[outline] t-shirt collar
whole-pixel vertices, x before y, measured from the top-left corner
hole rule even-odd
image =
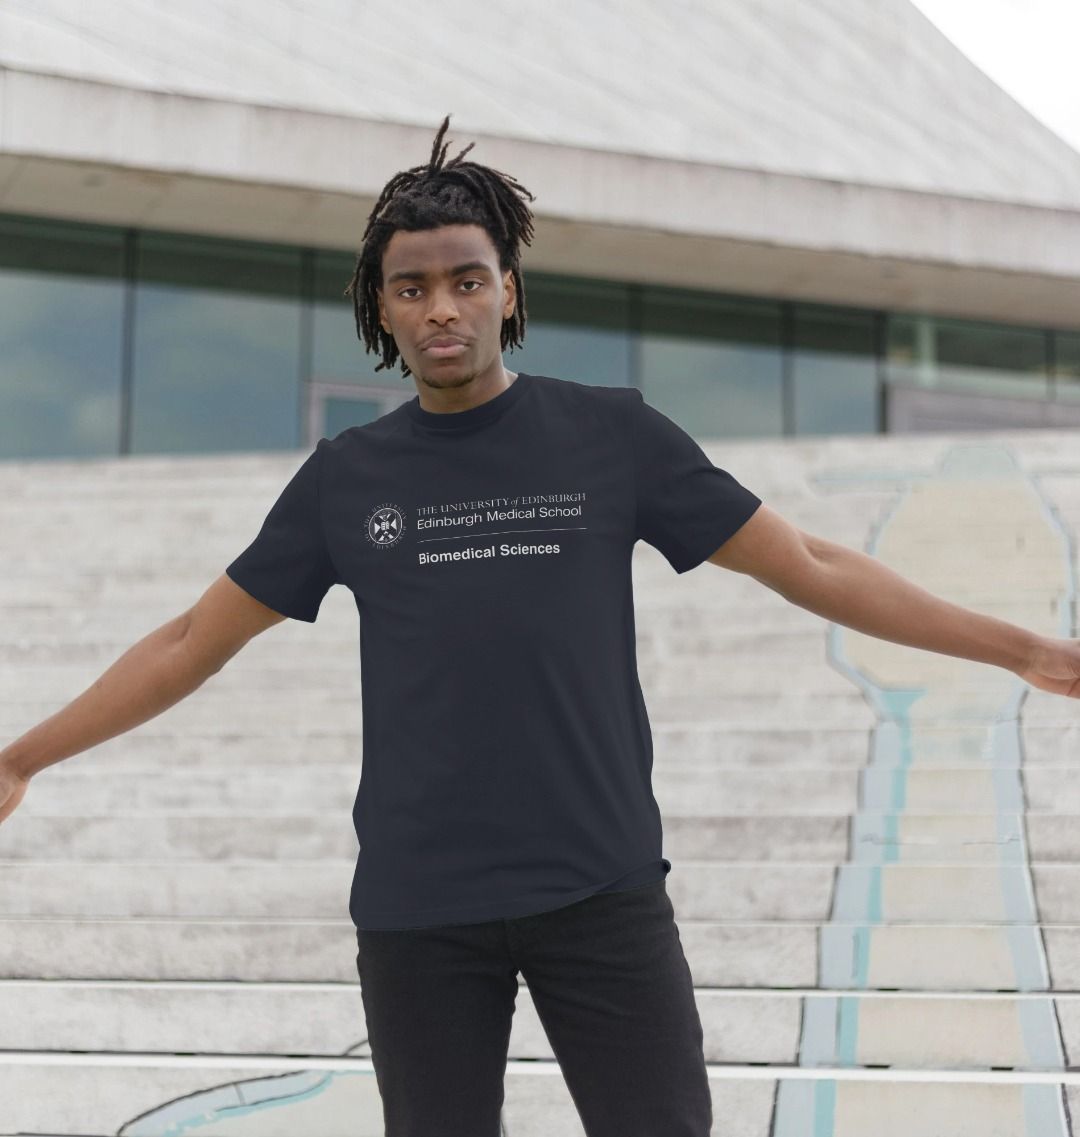
[[[466,430],[494,421],[513,405],[523,395],[531,376],[519,371],[515,380],[506,388],[493,397],[473,407],[458,412],[431,412],[420,406],[418,395],[405,404],[407,414],[413,423],[419,427],[436,432],[450,432]]]

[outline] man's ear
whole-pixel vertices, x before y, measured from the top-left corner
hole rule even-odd
[[[386,316],[385,307],[383,300],[383,289],[376,287],[378,307],[379,321],[381,327],[388,335],[392,335],[392,331]]]
[[[516,286],[514,282],[512,270],[508,270],[505,275],[504,280],[504,289],[507,293],[507,298],[504,307],[504,312],[503,319],[509,319],[513,313],[516,305]]]

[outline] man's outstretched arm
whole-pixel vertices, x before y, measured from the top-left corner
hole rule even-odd
[[[144,723],[191,694],[256,635],[286,618],[246,593],[223,573],[190,609],[156,629],[132,646],[79,696],[0,750],[0,823],[10,814],[22,799],[31,777],[45,768]]]
[[[1080,640],[1046,637],[1003,620],[977,613],[933,595],[867,554],[802,531],[763,503],[742,527],[709,558],[710,563],[751,576],[791,602],[822,617],[880,639],[1006,668],[1034,687],[1080,699]]]

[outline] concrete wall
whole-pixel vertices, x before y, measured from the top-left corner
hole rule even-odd
[[[537,237],[525,267],[761,295],[1080,328],[1080,157],[967,61],[907,0],[875,0],[854,8],[837,0],[734,0],[719,7],[678,4],[663,21],[644,2],[611,9],[599,0],[574,5],[573,15],[512,5],[459,12],[452,22],[434,1],[372,15],[334,0],[222,8],[198,0],[182,8],[122,9],[55,0],[32,15],[0,10],[0,210],[353,249],[380,188],[396,171],[426,161],[438,121],[452,111],[451,152],[477,141],[471,157],[512,173],[536,195]]]

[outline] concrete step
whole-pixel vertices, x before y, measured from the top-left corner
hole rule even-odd
[[[178,736],[193,728],[203,731],[255,733],[312,726],[319,722],[356,729],[361,720],[361,703],[359,694],[312,690],[303,692],[286,689],[271,696],[248,691],[232,698],[216,687],[214,697],[200,696],[201,688],[195,694],[167,709],[157,718],[166,719]],[[6,699],[0,706],[0,738],[20,736],[31,727],[60,710],[62,706],[81,693],[81,689],[74,689],[57,699]],[[89,686],[97,676],[88,671],[84,688]]]
[[[127,575],[112,566],[95,573],[81,570],[75,584],[68,573],[54,580],[44,571],[33,572],[24,581],[9,576],[0,582],[0,600],[18,620],[7,634],[17,642],[58,643],[95,635],[104,643],[114,643],[120,649],[195,602],[240,549],[231,548],[209,563],[186,573],[171,564],[146,568]],[[790,644],[786,657],[824,649],[829,622],[777,596],[755,582],[756,591],[737,592],[727,585],[731,577],[708,565],[694,571],[715,574],[698,596],[678,596],[678,607],[657,588],[636,585],[635,596],[638,659],[646,664],[653,654],[667,658],[710,656],[731,658],[724,644],[729,635],[750,639],[747,658],[752,659],[756,649],[769,656],[771,644],[755,649],[751,641],[755,633],[802,635],[807,642]],[[944,580],[921,582],[941,597],[990,615],[1049,631],[1067,616],[1064,598],[1033,592],[1029,598],[1019,585],[1009,600],[949,588]],[[338,584],[326,594],[317,624],[306,624],[295,634],[307,640],[356,641],[360,621],[351,590]],[[681,627],[697,609],[697,626]],[[278,628],[271,638],[280,641],[285,633]]]
[[[822,863],[864,862],[999,863],[1047,862],[1080,864],[1080,814],[1018,813],[944,814],[861,811],[857,814],[737,814],[667,815],[663,817],[665,855],[677,860],[704,859]],[[0,826],[0,858],[18,861],[146,859],[188,861],[204,860],[347,857],[357,852],[351,819],[325,811],[181,813],[128,810],[100,815],[52,814],[27,810]]]
[[[691,901],[683,900],[676,913],[680,936],[695,983],[701,987],[848,990],[1075,992],[1080,989],[1080,924],[900,924],[709,919],[685,916]],[[104,979],[346,983],[355,980],[355,931],[349,918],[302,919],[275,913],[265,918],[43,916],[10,917],[0,922],[0,976],[13,979]],[[1047,965],[1042,972],[1017,971],[1013,954],[1018,945],[1044,944]]]
[[[112,574],[105,566],[90,574],[80,593],[83,603],[75,603],[57,593],[57,588],[72,588],[71,582],[52,581],[45,568],[20,583],[18,596],[7,590],[11,583],[0,576],[0,599],[9,618],[0,632],[2,643],[62,645],[70,640],[115,643],[120,652],[134,640],[194,603],[241,549],[223,550],[221,558],[201,561],[196,571],[180,572],[171,563],[156,576],[157,570],[147,570],[148,581],[125,581],[123,588],[110,591]],[[695,634],[692,611],[706,612],[710,623],[730,634],[752,636],[755,632],[824,634],[825,622],[813,613],[789,603],[757,584],[743,596],[733,595],[729,586],[733,573],[717,574],[700,605],[687,604],[687,596],[675,594],[677,603],[654,597],[649,588],[635,584],[637,643],[643,645],[653,628],[663,635]],[[356,644],[360,620],[351,591],[340,584],[329,589],[314,625],[295,621],[280,624],[250,643],[228,666],[249,656],[267,642],[331,642]],[[713,651],[722,647],[713,639]]]
[[[1046,765],[1021,768],[1008,766],[827,768],[799,767],[764,769],[716,762],[712,765],[654,765],[651,785],[664,816],[699,816],[703,814],[848,814],[859,810],[953,814],[1009,812],[1080,813],[1080,777],[1074,766]],[[315,774],[301,760],[291,767],[252,765],[178,768],[162,766],[116,771],[97,753],[87,753],[43,769],[34,777],[17,816],[36,815],[106,815],[141,811],[218,814],[223,812],[274,813],[323,810],[350,811],[362,772],[362,762],[320,763]]]
[[[69,512],[74,521],[85,521],[86,506],[105,491],[120,517],[138,516],[148,508],[148,499],[157,500],[163,495],[178,508],[186,508],[200,515],[226,509],[266,509],[307,455],[307,450],[297,450],[260,468],[228,468],[229,455],[214,456],[215,469],[206,456],[201,456],[203,468],[174,469],[145,467],[135,472],[132,455],[69,468],[65,476],[57,469],[45,470],[45,462],[36,462],[15,472],[6,460],[0,467],[0,488],[4,495],[3,514],[41,521],[37,506]],[[811,509],[840,523],[850,515],[852,504],[861,512],[888,502],[896,487],[870,488],[853,504],[831,493],[807,492],[805,469],[791,482],[775,482],[763,475],[756,484],[771,488],[768,499],[784,503],[790,508]],[[966,518],[970,527],[979,527],[980,517]],[[760,466],[762,455],[760,451],[750,456]],[[110,461],[113,469],[104,469]]]
[[[24,633],[5,642],[0,639],[0,672],[6,682],[26,686],[27,690],[47,685],[52,680],[58,687],[70,685],[74,678],[80,678],[88,667],[106,668],[131,646],[133,640],[113,634],[108,636],[72,635],[61,638],[54,628],[53,637],[37,637]],[[216,685],[229,676],[238,685],[262,682],[267,674],[277,680],[289,677],[293,683],[302,686],[339,674],[342,667],[349,671],[359,660],[358,642],[353,636],[320,646],[317,652],[307,643],[292,637],[284,637],[273,644],[273,652],[258,652],[253,649],[269,643],[269,638],[258,638],[250,642],[212,677]]]
[[[39,664],[66,667],[107,661],[124,651],[132,642],[111,620],[107,622],[89,611],[76,620],[70,613],[66,621],[58,609],[54,619],[40,622],[40,634],[34,634],[22,624],[24,614],[29,620],[34,614],[27,608],[0,630],[0,664]],[[657,613],[637,627],[637,656],[640,661],[652,651],[667,657],[716,652],[717,642],[709,626],[720,621],[712,614],[703,632],[701,617],[696,623],[684,619],[675,625]],[[725,634],[724,650],[759,651],[770,656],[824,650],[826,643],[826,622],[805,611],[806,621],[793,621],[791,629],[756,632],[751,629]],[[250,662],[254,647],[269,641],[265,636],[252,641],[227,664],[227,671],[257,673],[265,666],[303,669],[312,664],[323,665],[330,654],[343,658],[355,656],[358,647],[355,635],[342,636],[319,656],[313,658],[310,646],[292,637],[277,644],[272,655],[255,668]],[[359,630],[360,616],[350,632]],[[324,603],[337,594],[332,589]],[[322,609],[319,622],[310,628],[321,627]]]
[[[213,677],[213,690],[249,693],[295,689],[306,697],[330,688],[336,690],[357,686],[358,648],[336,651],[330,659],[309,649],[306,659],[283,657],[241,667],[242,652]],[[685,651],[678,656],[646,658],[639,655],[638,672],[643,684],[647,682],[651,691],[658,693],[696,685],[714,688],[719,678],[726,694],[778,688],[775,667],[785,659],[778,654],[775,659],[754,652],[739,669],[733,669],[717,652],[695,655]],[[10,662],[0,661],[0,682],[14,700],[35,700],[71,692],[112,664],[126,648],[97,653],[94,659],[86,649],[62,655],[58,649],[37,662],[19,659]],[[849,679],[826,663],[824,635],[818,644],[808,646],[806,659],[786,654],[785,681],[809,692],[856,691]]]
[[[840,865],[709,861],[679,861],[667,881],[673,904],[684,918],[735,921],[780,920],[905,923],[1067,923],[1080,922],[1080,866],[1048,864],[985,866],[936,864]],[[9,916],[74,916],[267,917],[340,918],[346,912],[355,860],[323,858],[319,860],[199,862],[141,861],[0,861],[0,910]]]
[[[795,724],[763,723],[759,727],[725,729],[721,724],[686,724],[675,722],[653,722],[654,766],[696,762],[706,764],[721,760],[727,764],[744,763],[754,767],[827,766],[866,766],[870,758],[874,726],[837,729],[806,728]],[[913,754],[921,768],[933,765],[952,767],[988,764],[994,741],[992,730],[984,725],[966,726],[954,724],[929,726],[919,723]],[[998,731],[1014,731],[1019,737],[1023,766],[1070,764],[1073,755],[1080,754],[1080,713],[1073,722],[1060,725],[1042,724],[1026,713],[1018,723],[998,723]]]
[[[804,990],[724,990],[695,988],[695,999],[703,1027],[706,1062],[796,1064],[806,1068],[902,1067],[912,1069],[1061,1071],[1075,1063],[1080,1044],[1080,995],[996,994],[929,994]],[[365,1033],[360,983],[240,983],[0,980],[0,1000],[6,1011],[0,1026],[0,1047],[3,1051],[154,1052],[218,1055],[249,1053],[330,1057],[353,1051]],[[511,1058],[553,1060],[555,1055],[521,974],[508,1049]]]
[[[58,603],[52,590],[39,584],[40,600],[19,602],[9,598],[2,601],[6,618],[0,633],[0,642],[29,650],[39,644],[55,658],[61,658],[66,644],[113,644],[117,656],[138,639],[194,604],[229,562],[202,564],[198,572],[186,577],[171,572],[157,595],[137,603],[105,602],[94,597],[81,604]],[[250,642],[227,666],[245,663],[255,655],[266,654],[268,644],[276,648],[294,645],[310,657],[313,643],[328,650],[332,647],[357,649],[359,620],[351,591],[337,585],[328,591],[315,624],[286,620]]]
[[[338,725],[315,720],[296,722],[280,731],[236,731],[227,724],[173,732],[167,712],[132,731],[121,734],[47,769],[52,770],[78,769],[99,763],[115,772],[135,776],[155,777],[167,770],[232,770],[245,766],[294,767],[301,756],[305,768],[315,770],[327,765],[349,765],[359,773],[362,755],[362,723],[358,715],[357,721]]]
[[[359,688],[354,696],[282,690],[271,697],[266,693],[204,694],[201,688],[193,696],[177,703],[136,731],[160,721],[168,724],[178,738],[191,731],[204,735],[242,733],[255,736],[331,727],[347,730],[362,730],[362,709]],[[643,694],[652,723],[676,722],[689,727],[723,727],[740,730],[768,729],[784,723],[796,723],[808,730],[872,729],[877,723],[874,714],[859,694],[801,695],[780,700],[775,693],[655,696],[647,688]],[[15,700],[0,702],[0,739],[16,738],[63,707],[97,678],[88,670],[84,686],[49,700]],[[1047,714],[1042,723],[1047,726],[1071,726],[1075,720]]]
[[[19,620],[9,635],[55,635],[114,613],[125,622],[108,621],[103,629],[106,638],[126,639],[125,631],[136,625],[128,619],[146,620],[163,605],[190,606],[257,534],[257,523],[240,537],[212,536],[214,546],[200,544],[211,538],[198,531],[199,550],[185,560],[176,545],[177,536],[163,534],[160,558],[147,558],[147,535],[140,531],[127,561],[119,560],[111,545],[94,556],[75,541],[69,549],[46,537],[42,562],[18,566],[1,557],[0,600]],[[636,625],[644,647],[646,635],[668,636],[673,649],[686,642],[719,653],[728,631],[750,637],[756,628],[771,632],[819,629],[823,636],[828,621],[790,602],[755,579],[705,562],[680,577],[664,561],[657,576],[635,553],[632,562]],[[1027,586],[1022,577],[997,589],[959,584],[953,576],[931,577],[922,572],[917,582],[945,598],[991,615],[1024,617],[1039,625],[1056,619],[1064,612],[1062,596]],[[359,618],[351,590],[341,583],[330,588],[315,626],[321,630],[333,608],[338,635],[356,631]],[[78,574],[67,570],[78,564]]]
[[[337,694],[288,690],[266,694],[207,692],[202,689],[131,732],[133,737],[160,735],[164,725],[180,740],[189,732],[211,738],[217,735],[241,733],[257,737],[280,733],[313,732],[330,728],[351,731],[362,730],[362,713],[359,683],[353,693]],[[658,695],[645,688],[645,699],[651,721],[657,732],[668,724],[695,731],[769,732],[794,723],[808,732],[861,731],[865,738],[878,724],[874,713],[859,694],[842,693],[779,698],[775,693],[691,695],[685,697]],[[82,691],[71,689],[57,699],[0,703],[0,739],[15,737],[54,713]],[[1027,717],[1033,728],[1075,732],[1079,721],[1075,713],[1049,707]],[[85,687],[97,677],[87,671]]]
[[[1077,1049],[1080,981],[1080,777],[1080,703],[1025,688],[1020,722],[995,724],[1011,675],[892,645],[874,645],[791,604],[752,578],[706,565],[680,577],[656,550],[639,541],[633,559],[639,670],[655,737],[654,780],[674,871],[667,880],[704,1021],[718,1132],[734,1137],[1064,1136],[1080,1075],[1063,1069]],[[59,981],[0,990],[0,1132],[240,1135],[382,1133],[379,1095],[364,1048],[347,899],[356,848],[350,814],[363,762],[357,615],[353,595],[341,586],[328,594],[316,626],[288,620],[257,639],[194,696],[138,729],[44,773],[0,834],[0,976]],[[0,550],[0,744],[61,708],[139,637],[190,605],[249,541],[305,452],[280,454],[0,465],[0,532],[19,534]],[[889,565],[946,598],[1043,632],[1076,624],[1063,558],[1077,559],[1055,526],[1080,526],[1080,459],[1076,432],[1008,433],[1019,460],[1053,508],[1027,509],[1034,483],[946,486],[933,477],[948,437],[723,442],[716,457],[800,528],[860,550],[882,535]],[[522,983],[503,1116],[513,1137],[583,1132]],[[889,689],[930,685],[892,766],[873,701],[828,653],[837,646]],[[63,979],[178,980],[82,988]],[[65,1041],[95,1054],[44,1053]],[[910,487],[906,514],[888,522]]]
[[[195,1128],[201,1137],[383,1137],[381,1100],[370,1058],[349,1056],[321,1059],[228,1056],[214,1060],[193,1055],[10,1055],[0,1073],[0,1135],[33,1133],[37,1137],[103,1137],[120,1133],[134,1137],[163,1137]],[[868,1137],[1061,1137],[1069,1132],[1065,1118],[1080,1109],[1080,1097],[1075,1076],[996,1072],[814,1071],[791,1067],[713,1067],[708,1068],[715,1137]],[[502,1119],[503,1131],[518,1137],[584,1137],[585,1131],[558,1064],[522,1060],[507,1063]],[[56,1093],[57,1077],[63,1077],[65,1093]]]
[[[780,661],[813,679],[823,670],[830,671],[828,621],[790,604],[781,626],[779,613],[759,612],[765,623],[753,621],[755,603],[749,599],[740,606],[667,608],[635,603],[638,666],[643,671],[660,667],[690,670],[700,660],[715,664],[725,683],[767,682]],[[0,666],[42,667],[40,675],[28,669],[23,680],[48,680],[54,668],[61,682],[66,672],[88,665],[105,665],[148,630],[150,605],[105,613],[98,606],[65,614],[58,596],[48,614],[35,607],[19,607],[12,595],[13,618],[0,638]],[[350,646],[356,651],[360,620],[348,589],[338,587],[328,593],[313,630],[323,628],[333,604],[334,620],[327,619],[324,626],[340,623],[332,644],[325,644],[317,655],[299,656],[300,640],[293,641],[297,672],[304,674],[326,664],[328,658],[345,658]],[[999,613],[1011,620],[1038,624],[1046,619],[1045,602],[1025,608],[979,596],[958,596],[954,593],[949,598],[992,616]],[[198,578],[189,581],[171,576],[172,596],[188,590],[196,600],[211,580]],[[252,646],[265,641],[257,639],[228,663],[226,671],[247,672]],[[977,687],[981,676],[996,674],[975,663],[970,678]],[[34,572],[25,584],[38,589],[44,583],[41,572]],[[2,588],[15,589],[19,583],[9,575]],[[284,640],[281,629],[272,629],[273,640]],[[731,657],[740,659],[739,670],[729,667]],[[841,671],[837,676],[850,682]]]
[[[356,764],[362,756],[362,718],[341,725],[305,720],[274,731],[234,731],[226,721],[216,726],[186,724],[182,732],[173,728],[167,712],[135,729],[100,744],[59,768],[76,768],[97,759],[114,772],[156,774],[163,768],[235,769],[239,765],[294,765],[301,751],[305,768],[340,763]],[[874,726],[830,728],[787,726],[771,722],[732,728],[722,723],[653,722],[654,771],[697,766],[712,769],[719,763],[774,771],[779,776],[789,768],[829,768],[860,769],[868,765]],[[965,729],[955,725],[918,728],[918,767],[937,766],[955,768],[987,765],[991,738],[986,728]],[[1060,766],[1069,755],[1080,753],[1080,722],[1042,726],[1028,716],[1018,725],[1024,770],[1036,765]]]
[[[286,660],[281,665],[242,669],[228,665],[208,679],[179,706],[216,702],[229,693],[250,704],[261,697],[267,707],[282,693],[295,705],[320,704],[328,699],[355,702],[361,690],[358,657],[354,650],[354,658],[324,659],[321,654],[312,655],[303,667],[291,667]],[[123,654],[123,649],[98,660],[28,663],[0,663],[0,684],[13,705],[55,700],[60,706],[78,694]]]

